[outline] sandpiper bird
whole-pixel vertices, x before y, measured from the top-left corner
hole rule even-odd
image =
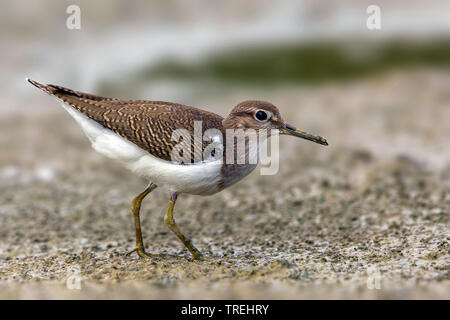
[[[201,135],[214,128],[219,134],[231,129],[258,132],[263,130],[284,134],[300,137],[327,146],[327,141],[321,137],[312,135],[297,129],[283,120],[278,109],[273,104],[263,101],[245,101],[238,104],[226,118],[200,109],[179,104],[159,101],[133,100],[122,100],[89,94],[50,84],[44,85],[27,78],[28,82],[58,99],[65,110],[75,119],[89,139],[94,149],[107,157],[118,160],[139,176],[149,180],[147,188],[133,199],[132,206],[136,237],[136,248],[127,254],[135,252],[142,258],[153,256],[145,251],[141,232],[140,209],[142,200],[159,185],[169,189],[170,197],[168,208],[164,217],[164,221],[170,230],[174,232],[191,253],[195,259],[203,260],[203,255],[179,229],[173,217],[173,209],[179,193],[199,195],[209,195],[214,194],[239,181],[255,169],[257,163],[228,162],[224,160],[228,151],[226,147],[227,141],[220,141],[224,151],[220,156],[205,159],[201,156],[211,141],[217,142],[216,136],[212,135],[198,146],[189,147],[190,159],[200,159],[200,161],[173,161],[173,152],[178,143],[171,138],[177,129],[187,130],[188,135],[193,136],[196,122],[202,121]],[[246,145],[243,152],[243,157],[249,157],[253,149]],[[232,148],[234,160],[239,156]],[[215,147],[211,153],[214,157]]]

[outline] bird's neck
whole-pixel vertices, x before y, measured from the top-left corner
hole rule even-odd
[[[243,128],[233,129],[229,128],[225,130],[224,141],[224,153],[225,163],[228,165],[257,165],[259,161],[259,156],[261,145],[266,140],[267,136],[263,134],[261,135],[253,129],[248,130]]]

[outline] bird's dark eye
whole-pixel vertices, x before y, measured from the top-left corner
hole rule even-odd
[[[270,118],[267,112],[262,110],[258,110],[255,114],[256,121],[257,120],[261,122],[267,121]]]

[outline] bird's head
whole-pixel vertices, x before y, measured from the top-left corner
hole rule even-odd
[[[284,121],[277,107],[270,103],[265,101],[251,100],[244,101],[235,106],[229,115],[224,119],[222,123],[225,129],[253,129],[257,131],[261,129],[266,129],[269,134],[272,130],[276,130],[281,134],[294,136],[309,140],[324,145],[328,145],[327,140],[321,137],[313,135],[300,130],[289,124]]]

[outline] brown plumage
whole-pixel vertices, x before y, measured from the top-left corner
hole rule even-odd
[[[222,122],[223,118],[216,114],[192,107],[174,103],[159,101],[135,100],[122,100],[89,94],[50,84],[44,85],[30,79],[28,81],[37,87],[59,98],[88,117],[137,145],[151,154],[159,158],[170,161],[173,147],[179,142],[170,140],[175,129],[187,129],[191,134],[191,160],[200,159],[204,148],[211,142],[203,141],[201,150],[194,145],[194,121],[202,121],[202,136],[205,131],[212,128],[223,130]]]

